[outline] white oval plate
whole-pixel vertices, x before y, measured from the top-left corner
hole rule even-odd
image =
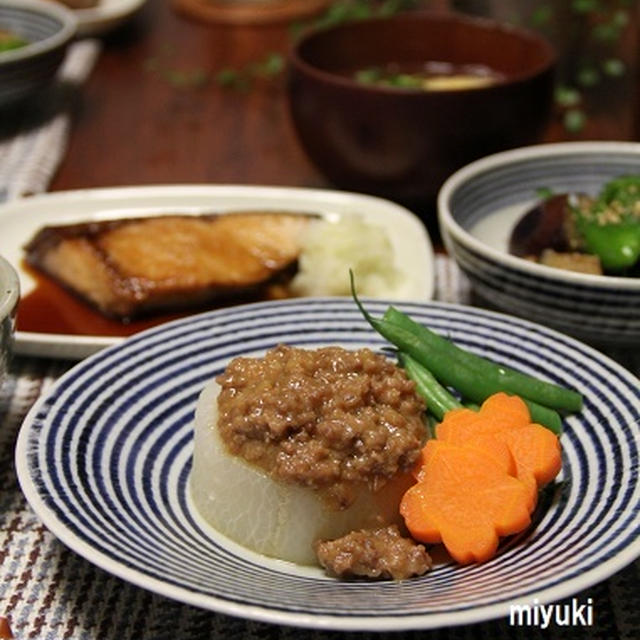
[[[229,212],[251,209],[289,211],[320,214],[329,217],[356,215],[384,229],[392,244],[399,269],[404,275],[404,288],[397,296],[421,301],[432,299],[434,287],[433,248],[423,224],[408,210],[389,201],[364,195],[327,190],[275,187],[220,185],[164,185],[83,190],[53,193],[13,201],[0,206],[0,252],[19,273],[22,295],[28,294],[36,284],[22,265],[23,247],[39,228],[48,225],[180,212],[184,213]],[[20,354],[79,359],[122,339],[104,336],[81,336],[17,331],[14,350]]]
[[[45,525],[64,543],[96,565],[139,586],[180,601],[227,614],[280,624],[347,630],[396,630],[465,624],[507,615],[511,604],[544,603],[568,597],[610,576],[640,555],[640,491],[638,457],[640,441],[640,384],[632,374],[590,347],[532,323],[473,308],[433,303],[404,303],[397,306],[467,348],[537,376],[574,387],[585,395],[584,411],[567,419],[562,440],[564,463],[560,479],[542,495],[529,530],[505,542],[496,557],[483,565],[439,564],[426,576],[401,582],[344,582],[325,577],[319,570],[271,560],[238,547],[202,523],[190,502],[187,483],[191,465],[194,409],[200,389],[235,356],[260,354],[279,343],[313,347],[330,344],[381,349],[387,344],[368,327],[350,299],[309,299],[242,306],[183,319],[134,336],[81,362],[61,378],[27,415],[18,439],[15,464],[24,494]],[[370,311],[383,313],[386,303],[367,301]]]

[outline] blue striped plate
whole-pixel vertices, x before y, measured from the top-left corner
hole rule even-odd
[[[203,523],[191,505],[187,489],[192,456],[193,412],[200,389],[236,355],[257,355],[281,342],[309,347],[331,344],[382,349],[386,344],[365,323],[350,299],[308,299],[248,305],[191,317],[143,333],[89,357],[65,374],[31,410],[20,432],[16,454],[19,481],[28,500],[45,525],[68,546],[98,566],[141,587],[184,602],[223,613],[281,624],[349,630],[428,628],[467,623],[508,615],[510,604],[553,601],[572,595],[612,574],[640,555],[640,485],[638,481],[640,382],[629,372],[588,346],[538,325],[483,310],[437,303],[405,303],[397,306],[465,347],[532,374],[576,388],[586,396],[583,413],[567,418],[563,436],[564,466],[558,482],[543,495],[529,530],[505,542],[496,558],[484,564],[462,567],[442,561],[426,576],[399,583],[343,582],[325,577],[320,571],[268,559],[236,546]],[[382,314],[387,303],[368,300],[370,310]]]

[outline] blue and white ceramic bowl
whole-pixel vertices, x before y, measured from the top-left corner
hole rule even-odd
[[[625,174],[640,174],[640,144],[619,142],[575,142],[533,146],[492,155],[468,165],[451,176],[442,187],[438,199],[440,229],[447,249],[469,279],[477,295],[493,307],[546,325],[597,345],[640,345],[640,278],[602,276],[571,272],[542,265],[509,254],[507,250],[509,237],[516,222],[540,197],[536,192],[543,187],[556,193],[571,192],[597,193],[606,180]]]
[[[0,29],[9,31],[27,41],[27,45],[0,53],[0,107],[14,105],[35,94],[50,84],[63,60],[66,49],[77,30],[77,20],[73,12],[60,4],[46,0],[0,0]]]
[[[423,577],[400,582],[342,581],[326,577],[319,569],[273,560],[239,547],[203,522],[192,505],[187,484],[192,463],[194,410],[201,388],[237,355],[256,356],[281,343],[311,348],[333,344],[351,348],[368,347],[380,351],[390,346],[368,326],[350,299],[292,300],[235,307],[177,321],[140,334],[85,359],[63,376],[33,407],[21,428],[16,453],[16,468],[25,497],[50,531],[84,558],[136,585],[190,604],[228,614],[281,624],[342,630],[393,630],[443,627],[510,615],[510,606],[552,602],[573,595],[611,575],[640,555],[640,386],[631,373],[588,346],[538,325],[480,309],[436,303],[395,303],[401,309],[466,348],[530,374],[577,389],[584,397],[584,410],[565,419],[562,475],[541,495],[530,529],[504,542],[495,558],[481,565],[460,566],[442,559]],[[370,300],[365,303],[375,316],[384,312],[388,303]]]

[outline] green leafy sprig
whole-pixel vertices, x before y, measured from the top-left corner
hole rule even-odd
[[[616,48],[624,36],[629,25],[631,12],[637,0],[563,0],[569,3],[569,9],[575,20],[585,31],[586,54],[571,78],[564,78],[556,91],[556,104],[562,109],[564,126],[569,133],[578,133],[583,130],[588,120],[584,105],[584,94],[602,83],[605,78],[618,79],[624,77],[627,71],[625,62],[616,55]],[[548,30],[559,7],[561,2],[540,1],[529,15],[529,25],[544,33]]]
[[[290,31],[291,40],[295,40],[303,32],[309,28],[327,28],[352,21],[391,16],[426,4],[424,0],[337,0],[332,3],[317,17],[309,21],[297,22],[292,25]],[[251,62],[239,68],[226,67],[219,71],[215,77],[218,84],[224,87],[245,90],[249,89],[256,80],[275,79],[279,77],[283,71],[285,66],[284,56],[278,52],[269,52],[263,59]]]

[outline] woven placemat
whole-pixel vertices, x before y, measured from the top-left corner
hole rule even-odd
[[[101,46],[98,40],[87,39],[78,41],[69,47],[56,81],[35,103],[27,103],[19,109],[4,113],[0,121],[0,201],[40,193],[46,190],[67,149],[71,117],[70,111],[81,87],[90,74],[100,53]]]

